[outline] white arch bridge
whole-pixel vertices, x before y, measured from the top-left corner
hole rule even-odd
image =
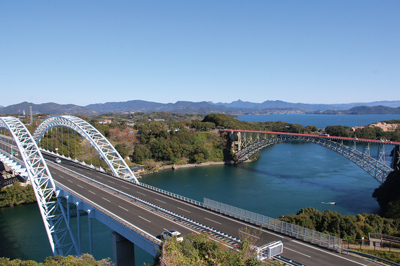
[[[35,130],[33,134],[34,140],[39,144],[42,138],[47,131],[53,129],[51,128],[64,127],[69,128],[76,132],[89,142],[92,147],[94,147],[103,160],[107,163],[114,176],[130,180],[138,184],[138,181],[126,163],[110,142],[94,127],[89,123],[80,118],[73,116],[51,116],[40,123]]]
[[[382,183],[386,180],[387,175],[395,169],[399,169],[400,159],[400,155],[399,148],[400,142],[395,142],[384,140],[376,140],[340,137],[330,136],[326,134],[319,135],[279,132],[244,130],[235,130],[225,129],[220,131],[229,133],[233,151],[239,163],[245,161],[262,149],[274,144],[289,141],[300,141],[314,143],[332,150],[338,153],[356,164],[379,182]],[[391,166],[385,165],[385,146],[394,146]],[[377,152],[376,159],[371,156],[370,144],[377,145]],[[359,146],[362,146],[361,151]]]
[[[94,209],[86,204],[56,185],[49,170],[39,147],[40,142],[45,133],[55,127],[66,127],[71,129],[76,132],[89,142],[107,164],[114,176],[135,183],[139,183],[131,170],[112,145],[100,132],[87,122],[77,117],[71,116],[53,116],[43,120],[37,127],[32,135],[22,122],[18,119],[13,117],[0,117],[0,129],[8,131],[9,136],[1,135],[0,142],[0,161],[6,165],[14,172],[23,178],[29,180],[32,185],[50,244],[51,249],[54,255],[61,255],[65,256],[73,253],[80,254],[80,239],[76,241],[69,224],[70,214],[70,208],[69,203],[76,205],[74,209],[79,219],[79,214],[78,205],[86,205],[86,210],[81,207],[80,208],[88,213]]]

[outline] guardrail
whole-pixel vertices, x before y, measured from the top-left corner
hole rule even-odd
[[[262,226],[270,230],[294,237],[313,244],[340,252],[342,247],[342,239],[333,236],[282,221],[249,211],[245,210],[229,205],[205,198],[204,199],[204,203],[167,191],[142,183],[139,184],[139,185],[166,195],[206,208],[258,225]],[[241,242],[239,239],[192,220],[184,216],[170,211],[159,206],[143,200],[93,179],[76,172],[57,164],[50,162],[53,164],[85,179],[104,187],[117,193],[133,199],[151,207],[202,228],[205,230],[237,242]]]
[[[360,252],[352,250],[347,249],[343,249],[343,252],[352,253],[363,256],[374,259],[374,261],[377,260],[387,263],[397,266],[400,266],[400,264],[394,262],[378,257],[365,253]]]
[[[112,191],[116,194],[118,194],[134,200],[152,208],[162,212],[173,217],[184,221],[204,230],[220,236],[240,244],[241,240],[222,232],[217,230],[213,228],[197,222],[182,215],[173,212],[159,206],[146,201],[134,196],[110,186],[93,179],[62,166],[52,162],[49,163],[67,171],[75,175],[76,177],[85,179],[91,183],[94,183],[101,187],[105,188]]]
[[[231,216],[244,221],[259,225],[273,231],[277,232],[294,237],[298,239],[330,249],[340,252],[342,247],[342,239],[337,237],[332,236],[316,231],[295,225],[282,221],[259,214],[255,213],[232,206],[212,200],[204,198],[204,207],[208,208],[217,212]]]
[[[150,189],[166,195],[182,200],[196,205],[201,206],[203,207],[203,203],[196,200],[191,199],[174,193],[164,190],[158,188],[144,183],[139,182],[139,185]]]

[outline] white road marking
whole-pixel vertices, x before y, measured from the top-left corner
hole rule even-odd
[[[89,191],[90,193],[95,194],[97,193],[91,191],[90,189]]]
[[[128,212],[130,212],[128,210],[120,206],[119,205],[120,208]]]
[[[115,182],[108,180],[108,182],[115,184]]]
[[[222,224],[221,223],[213,220],[205,217],[205,219],[209,220],[210,221],[214,222],[218,224]]]
[[[97,175],[98,178],[103,179],[102,177],[98,176]]]
[[[121,186],[127,189],[129,189],[129,188],[125,186]]]
[[[330,254],[330,255],[338,257],[345,260],[350,261],[357,264],[366,266],[368,265],[364,264],[348,259],[337,255],[330,252],[325,251],[321,249],[314,247],[298,241],[294,240],[292,240],[292,242],[303,245],[308,247],[319,251],[325,253]]]
[[[259,239],[259,237],[253,235],[243,231],[240,230],[238,231],[248,235]]]
[[[186,212],[191,213],[191,212],[182,208],[178,207],[177,208]]]
[[[69,180],[67,180],[68,182],[73,183],[73,181]]]
[[[107,199],[103,197],[102,196],[103,199],[109,202],[111,201]]]
[[[154,199],[156,200],[163,203],[167,203],[163,201],[158,199]]]
[[[76,185],[78,186],[82,188],[84,188],[80,185]]]
[[[291,251],[302,255],[307,257],[311,258],[311,256],[305,254],[294,250],[286,247],[283,248]]]
[[[140,218],[150,223],[151,223],[151,221],[142,217],[143,216],[137,216]]]
[[[60,175],[58,176],[64,179],[64,177]]]
[[[139,192],[136,193],[146,196],[146,194]]]

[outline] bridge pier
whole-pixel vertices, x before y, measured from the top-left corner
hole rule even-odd
[[[392,160],[391,167],[395,170],[400,170],[400,152],[399,145],[395,145],[395,147],[393,148],[391,156],[392,156]]]
[[[113,259],[113,263],[117,266],[135,266],[135,260],[134,243],[131,242],[121,235],[114,231],[112,234],[112,239]]]
[[[231,145],[231,150],[234,152],[240,151],[241,149],[241,132],[229,132],[229,134]],[[235,147],[237,144],[237,151],[235,151]],[[237,142],[235,139],[236,135],[237,137]]]

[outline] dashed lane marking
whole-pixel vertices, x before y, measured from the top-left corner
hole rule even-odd
[[[142,217],[143,216],[137,216],[140,218],[150,223],[151,223],[151,221]]]
[[[254,237],[259,239],[261,237],[256,236],[246,232],[239,230],[239,232],[240,232],[247,235]]]
[[[183,209],[184,208],[176,207],[179,209],[186,212],[191,213],[190,211]]]
[[[213,220],[206,217],[205,218],[205,219],[213,222],[221,225],[221,223]]]
[[[311,258],[311,256],[305,254],[292,249],[285,247],[283,248],[291,251],[302,255],[307,257]]]
[[[129,212],[126,208],[119,206],[117,206],[124,210],[128,212]]]

